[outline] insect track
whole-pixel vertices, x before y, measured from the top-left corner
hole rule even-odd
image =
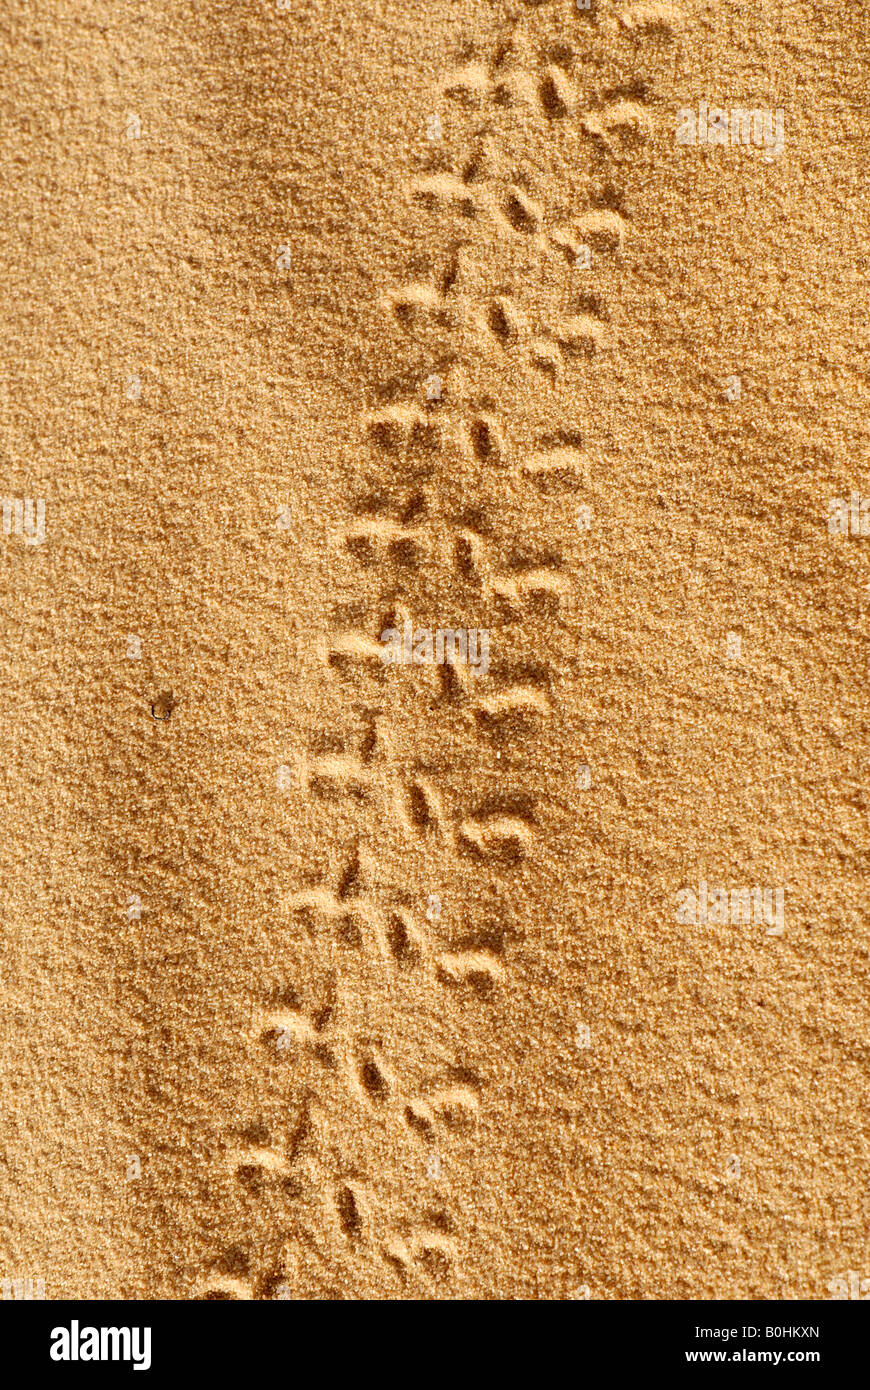
[[[480,604],[503,626],[557,618],[572,590],[571,570],[559,552],[538,553],[498,534],[483,499],[509,487],[515,496],[546,500],[589,490],[594,461],[585,423],[533,421],[534,447],[516,442],[508,406],[510,373],[526,374],[532,400],[619,349],[618,322],[594,267],[618,268],[630,245],[632,217],[624,189],[611,180],[654,135],[654,103],[630,68],[638,45],[672,42],[680,17],[670,5],[592,6],[562,33],[557,8],[529,0],[485,52],[469,51],[446,75],[432,101],[452,119],[449,142],[428,152],[400,191],[415,216],[429,219],[434,268],[382,289],[381,307],[403,369],[409,340],[431,352],[432,372],[416,386],[374,382],[359,431],[374,477],[368,491],[351,499],[337,545],[357,577],[361,599],[338,616],[324,641],[323,661],[348,692],[378,705],[363,741],[305,753],[299,767],[306,797],[325,802],[368,803],[403,836],[409,857],[438,854],[458,882],[471,866],[493,886],[507,881],[536,855],[545,822],[535,798],[521,787],[481,802],[471,785],[456,787],[421,760],[387,754],[402,732],[395,693],[409,690],[419,668],[386,668],[380,633],[403,625],[437,580],[464,603]],[[396,983],[423,980],[436,1008],[482,1007],[510,982],[511,934],[472,928],[458,939],[389,886],[373,887],[365,845],[355,840],[329,882],[289,889],[285,915],[331,962],[336,942],[378,964]],[[449,1145],[478,1124],[485,1107],[485,1082],[449,1076],[414,1094],[379,1040],[353,1030],[343,1017],[341,969],[328,1001],[313,1011],[281,1004],[258,1009],[252,1036],[289,1078],[303,1065],[316,1094],[318,1073],[339,1078],[362,1127],[422,1146]],[[427,689],[431,721],[464,720],[482,758],[497,743],[531,744],[559,713],[558,683],[551,669],[496,658],[484,688],[460,664],[440,666]],[[381,1238],[374,1183],[356,1172],[328,1180],[330,1222],[351,1255],[374,1251],[398,1277],[448,1281],[456,1275],[460,1235],[447,1206],[423,1213]],[[259,1192],[286,1178],[311,1132],[314,1100],[306,1092],[284,1137],[228,1144],[226,1161],[238,1180]],[[587,170],[562,197],[550,198],[526,152],[531,141],[573,139]],[[628,76],[621,85],[598,93],[579,71],[587,36],[601,27],[625,46]],[[203,1281],[204,1297],[247,1298],[266,1286],[230,1260]],[[562,304],[545,304],[524,289],[537,273],[562,287]],[[474,374],[478,366],[500,387],[482,389]]]

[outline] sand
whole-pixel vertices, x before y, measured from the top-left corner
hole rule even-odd
[[[870,569],[860,506],[867,483],[868,17],[860,5],[656,3],[365,0],[150,4],[63,1],[48,12],[11,0],[2,17],[3,493],[3,820],[1,1277],[41,1281],[47,1299],[826,1299],[851,1272],[867,1275],[867,615]],[[487,634],[485,662],[382,661],[381,633],[410,627],[433,658],[439,629]],[[749,141],[676,143],[677,124],[702,106],[768,112]],[[830,501],[854,495],[855,525],[832,531]]]

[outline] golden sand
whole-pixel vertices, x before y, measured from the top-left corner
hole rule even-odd
[[[2,15],[3,493],[3,1019],[0,1277],[44,1279],[46,1298],[707,1299],[823,1298],[849,1270],[867,1274],[867,616],[870,564],[860,522],[867,481],[868,17],[863,5],[680,3],[466,0],[226,0],[214,6],[79,0],[41,9],[11,0]],[[486,632],[487,663],[381,661],[381,633]],[[835,534],[829,504],[840,497],[859,523]]]

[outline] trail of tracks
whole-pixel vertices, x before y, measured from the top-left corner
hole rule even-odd
[[[624,203],[632,153],[649,137],[655,109],[644,84],[631,76],[589,91],[591,39],[604,46],[673,38],[673,11],[658,6],[566,16],[562,5],[527,8],[481,51],[467,54],[432,95],[431,151],[404,190],[410,205],[424,210],[429,277],[382,289],[383,310],[396,338],[394,358],[371,388],[374,402],[361,424],[369,485],[353,502],[343,544],[358,573],[357,626],[337,622],[323,657],[363,717],[356,735],[322,740],[298,764],[304,795],[352,804],[394,822],[434,891],[414,894],[371,884],[365,832],[349,847],[331,882],[289,892],[285,905],[292,928],[313,943],[326,991],[306,1008],[292,986],[284,1001],[262,1001],[254,1017],[253,1038],[277,1060],[272,1083],[285,1089],[294,1119],[275,1136],[249,1130],[232,1138],[225,1157],[238,1182],[255,1191],[295,1187],[300,1164],[324,1191],[320,1230],[300,1230],[266,1269],[255,1256],[241,1277],[218,1257],[200,1292],[210,1298],[295,1294],[298,1243],[328,1248],[334,1239],[396,1271],[404,1288],[448,1288],[464,1242],[445,1182],[427,1220],[400,1217],[397,1229],[385,1229],[378,1212],[379,1173],[348,1174],[323,1156],[332,1146],[329,1094],[336,1085],[352,1098],[359,1127],[380,1126],[390,1163],[406,1149],[438,1180],[456,1134],[473,1134],[488,1088],[458,1053],[445,1073],[424,1034],[418,1041],[423,1071],[434,1079],[420,1091],[393,1070],[380,1049],[348,1016],[343,950],[357,951],[371,980],[424,997],[431,1014],[450,1022],[457,989],[484,1007],[514,966],[508,934],[481,923],[458,933],[447,906],[455,880],[473,877],[485,892],[507,891],[544,831],[539,795],[524,774],[548,721],[559,718],[559,670],[522,652],[538,648],[541,623],[557,624],[577,580],[567,553],[498,532],[499,494],[510,490],[521,507],[555,498],[576,522],[594,456],[594,431],[586,420],[526,421],[533,444],[515,437],[508,397],[517,378],[540,380],[540,394],[572,381],[592,358],[618,350],[618,334],[601,270],[616,276],[631,239]],[[488,677],[449,662],[426,671],[384,668],[380,633],[428,617],[436,627],[487,629],[495,655]],[[466,770],[460,797],[450,776],[453,758],[396,757],[397,687],[425,678],[416,695],[451,752],[462,744]],[[535,146],[561,140],[585,172],[569,188],[536,178]],[[522,761],[492,789],[492,766],[508,743]],[[430,371],[405,388],[407,359],[430,363]],[[545,289],[550,311],[525,293],[528,275]]]

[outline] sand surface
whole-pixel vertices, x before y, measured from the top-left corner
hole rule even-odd
[[[867,632],[870,536],[831,534],[829,501],[870,491],[868,467],[868,15],[861,3],[506,3],[501,0],[219,0],[218,4],[8,0],[0,23],[4,362],[0,494],[31,504],[0,538],[3,828],[0,1277],[44,1281],[46,1298],[700,1299],[824,1298],[851,1270],[867,1276]],[[784,112],[784,147],[676,143],[679,112],[700,106]],[[485,631],[487,663],[383,663],[381,633]],[[680,890],[702,886],[726,911],[687,921]],[[732,889],[784,910],[735,920]]]

